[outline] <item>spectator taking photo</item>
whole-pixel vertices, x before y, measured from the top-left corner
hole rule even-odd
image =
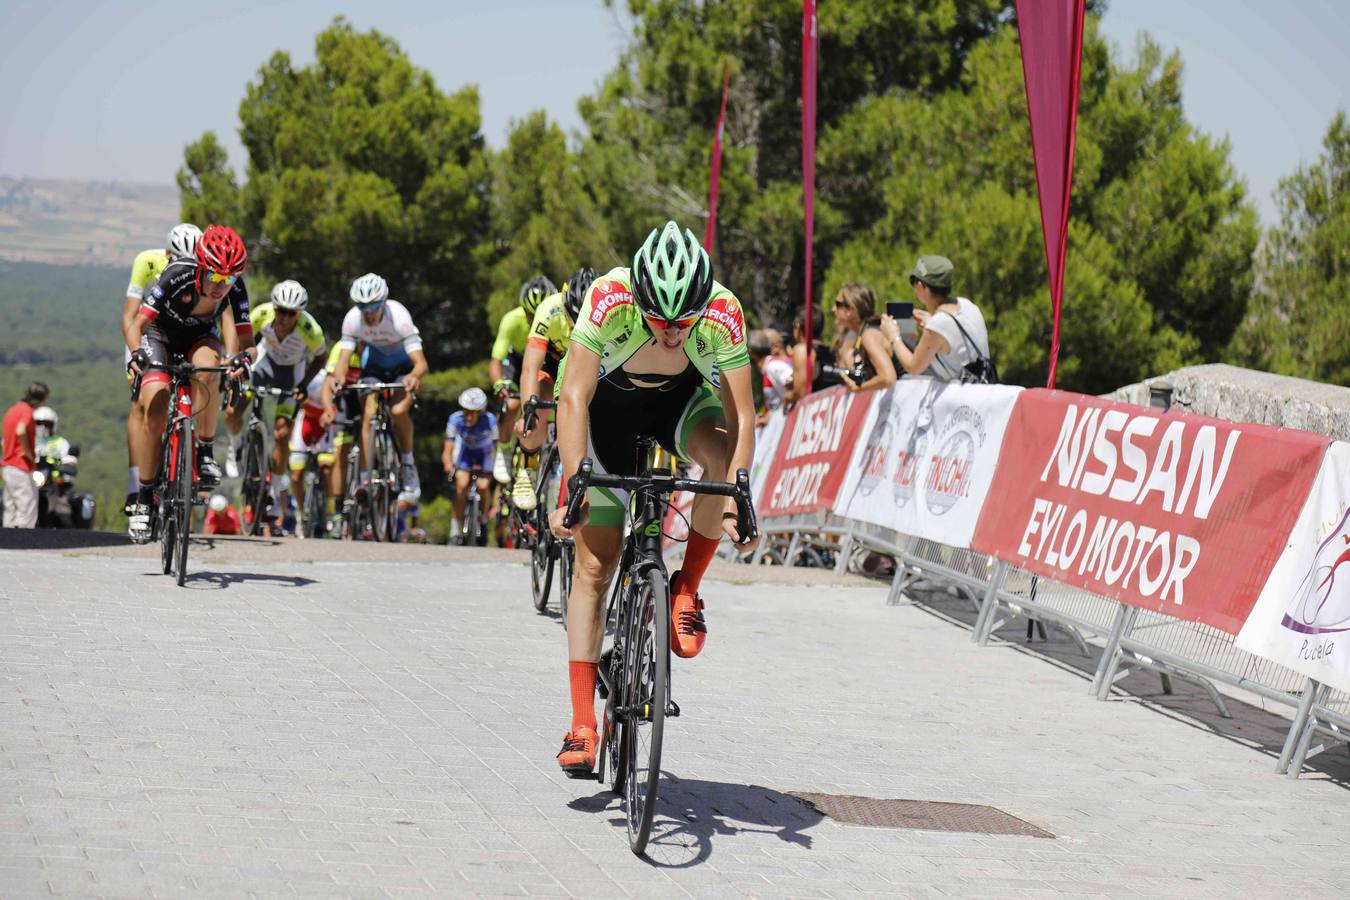
[[[909,280],[920,308],[914,309],[914,319],[924,331],[913,349],[902,339],[900,323],[890,316],[882,317],[880,327],[901,369],[910,375],[929,375],[943,381],[966,381],[966,366],[990,357],[989,340],[985,321],[978,307],[966,297],[951,297],[954,280],[954,266],[948,257],[936,255],[921,256],[909,273]]]

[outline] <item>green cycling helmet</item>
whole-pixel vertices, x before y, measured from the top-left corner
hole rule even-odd
[[[632,268],[632,283],[634,300],[644,315],[671,322],[695,318],[704,312],[712,294],[713,282],[711,262],[695,236],[688,230],[681,231],[675,221],[668,221],[663,228],[653,230],[635,255]]]
[[[528,317],[533,318],[535,312],[544,298],[558,291],[553,283],[545,276],[538,275],[523,283],[518,301]]]

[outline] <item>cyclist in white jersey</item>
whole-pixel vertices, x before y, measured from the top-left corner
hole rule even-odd
[[[413,456],[414,429],[410,414],[413,396],[428,370],[419,332],[404,304],[390,299],[387,283],[378,274],[368,273],[354,281],[350,293],[354,306],[343,319],[339,353],[334,372],[336,382],[342,385],[358,340],[365,345],[361,365],[363,382],[376,383],[402,382],[405,390],[396,392],[391,410],[396,440],[402,455],[402,478],[404,492],[420,494],[420,483]],[[363,484],[368,477],[369,422],[376,408],[376,396],[371,394],[364,405],[361,438],[361,477]],[[331,423],[337,416],[336,405],[329,405],[324,412],[324,425]]]
[[[250,319],[260,356],[251,371],[251,384],[256,387],[269,387],[300,392],[323,366],[325,360],[326,340],[322,329],[312,315],[307,312],[308,293],[298,281],[286,280],[275,285],[271,293],[271,300],[252,309]],[[296,408],[295,399],[280,398],[275,405],[272,464],[274,494],[283,486],[287,449]],[[225,470],[228,477],[238,477],[238,457],[243,441],[243,428],[246,403],[227,411],[226,424],[230,438]]]

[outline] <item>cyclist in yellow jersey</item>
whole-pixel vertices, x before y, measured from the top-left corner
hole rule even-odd
[[[169,231],[165,249],[146,249],[135,257],[126,293],[122,318],[122,329],[124,334],[136,316],[143,300],[145,290],[156,283],[172,257],[191,257],[201,234],[200,228],[190,223],[181,223]],[[124,511],[132,505],[139,487],[139,474],[132,455],[133,434],[138,432],[146,411],[138,397],[133,399],[127,422],[128,446],[128,479],[127,498]],[[130,360],[130,350],[127,349],[124,364]],[[128,381],[133,377],[128,373]]]
[[[518,382],[533,316],[543,299],[557,290],[552,282],[543,275],[538,275],[522,284],[518,307],[507,312],[500,321],[489,364],[489,374],[493,382],[493,390],[501,405],[501,414],[498,420],[498,443],[493,464],[493,476],[499,483],[506,484],[511,480],[509,464],[513,428],[520,406]]]
[[[559,365],[569,347],[573,325],[586,293],[597,274],[593,268],[582,267],[569,278],[561,291],[546,298],[536,310],[522,363],[521,390],[522,405],[537,396],[552,397]],[[537,505],[537,494],[531,467],[522,467],[516,475],[511,498],[518,508],[529,511]],[[528,455],[534,454],[544,441],[551,416],[538,416],[535,429],[527,432],[523,418],[516,422],[515,428],[521,448]]]

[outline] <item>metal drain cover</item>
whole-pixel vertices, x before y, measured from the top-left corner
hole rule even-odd
[[[896,799],[879,799],[855,796],[799,792],[786,792],[791,796],[808,804],[821,814],[842,823],[879,827],[1001,835],[1016,835],[1053,839],[1053,834],[994,807],[968,804]]]

